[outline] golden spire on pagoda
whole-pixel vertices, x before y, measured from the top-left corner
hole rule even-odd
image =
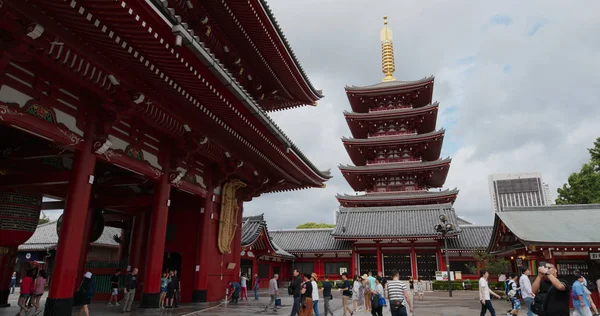
[[[392,33],[391,29],[387,26],[387,16],[384,16],[384,26],[380,32],[380,38],[382,50],[382,71],[385,75],[382,81],[384,82],[391,81],[395,81],[396,79],[393,75],[395,68],[393,49],[393,42]]]

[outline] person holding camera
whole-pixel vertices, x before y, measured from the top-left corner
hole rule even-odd
[[[538,268],[538,274],[532,286],[532,292],[536,295],[532,307],[532,311],[537,314],[541,314],[545,316],[570,316],[569,306],[570,294],[569,287],[565,281],[558,278],[556,267],[551,263],[545,263],[544,265]]]

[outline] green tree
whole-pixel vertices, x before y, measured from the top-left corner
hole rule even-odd
[[[297,226],[296,229],[304,229],[323,228],[334,228],[335,226],[335,224],[320,223],[312,222],[308,222]]]
[[[44,224],[50,222],[50,220],[48,216],[43,212],[41,212],[38,224]]]
[[[507,260],[491,255],[484,251],[474,251],[473,254],[473,258],[478,262],[481,269],[486,269],[490,275],[495,276],[505,273],[511,270],[511,263]],[[478,274],[479,268],[475,265],[470,265],[466,264],[465,266],[469,269],[472,274]]]
[[[568,183],[557,189],[558,195],[556,200],[556,204],[587,204],[600,203],[600,137],[594,143],[594,147],[589,149],[588,150],[591,156],[590,162],[584,164],[578,173],[572,173],[568,179]]]

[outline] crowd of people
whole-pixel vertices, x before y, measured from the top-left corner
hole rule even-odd
[[[521,308],[521,299],[525,302],[527,309],[527,316],[539,315],[550,316],[599,316],[598,311],[591,297],[591,293],[595,288],[595,284],[587,280],[579,271],[575,272],[575,280],[571,285],[564,279],[559,277],[555,266],[551,263],[546,263],[538,268],[538,274],[532,284],[530,279],[531,271],[527,266],[520,269],[520,276],[515,273],[508,273],[508,277],[505,281],[505,293],[511,304],[511,309],[507,311],[507,315],[518,315]],[[488,311],[493,316],[497,315],[489,297],[492,296],[502,298],[488,286],[489,273],[485,270],[481,270],[479,284],[479,298],[481,302],[481,316],[485,316]],[[573,305],[574,313],[570,314],[569,302]]]

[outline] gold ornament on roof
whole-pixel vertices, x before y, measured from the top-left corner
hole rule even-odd
[[[382,81],[384,82],[391,81],[395,81],[396,79],[393,75],[395,70],[395,66],[393,48],[393,41],[392,30],[388,27],[387,16],[384,16],[384,26],[380,32],[380,38],[382,50],[382,71],[385,76]]]

